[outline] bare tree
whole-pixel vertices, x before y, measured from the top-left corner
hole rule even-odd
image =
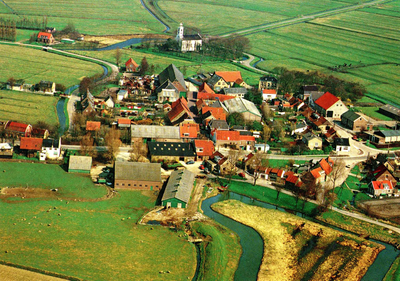
[[[7,81],[7,82],[9,85],[11,89],[15,86],[16,82],[16,79],[13,77],[9,77]]]
[[[270,139],[271,133],[271,129],[268,125],[264,125],[263,128],[263,137],[264,141],[268,141]]]
[[[94,158],[97,157],[97,150],[95,146],[94,145],[94,140],[91,134],[86,134],[82,139],[80,144],[81,144],[80,150],[80,154],[86,156],[84,155],[88,155]]]
[[[143,57],[141,61],[140,70],[139,72],[141,76],[144,76],[148,70],[149,69],[149,65],[147,61],[146,57]]]
[[[144,143],[139,141],[135,141],[132,145],[132,149],[130,151],[130,161],[135,162],[145,162],[143,158],[146,158],[148,152],[148,148],[146,143],[145,145]]]
[[[115,58],[117,66],[119,66],[120,62],[121,62],[122,52],[120,48],[116,48],[115,51]]]
[[[261,106],[262,114],[265,120],[269,120],[273,115],[273,113],[270,108],[270,107],[267,103],[263,103]]]
[[[258,152],[259,153],[255,153],[251,159],[249,159],[250,163],[249,167],[253,178],[253,185],[256,185],[256,183],[260,176],[260,173],[258,169],[261,166],[267,161],[267,154],[262,153]]]
[[[105,137],[105,142],[107,147],[107,151],[106,155],[109,160],[115,160],[117,154],[119,150],[119,146],[121,145],[120,135],[120,131],[114,128],[111,128],[107,133]]]
[[[73,114],[71,127],[72,129],[71,131],[72,135],[76,137],[82,135],[82,134],[84,131],[82,128],[85,126],[86,120],[85,116],[81,113],[76,112]]]
[[[345,171],[346,169],[346,165],[343,159],[342,159],[335,161],[335,163],[333,165],[332,171],[329,175],[328,177],[332,183],[332,190],[336,187],[337,183],[340,179],[344,178]]]
[[[231,149],[228,154],[227,159],[226,161],[228,162],[223,173],[229,177],[229,182],[231,182],[232,176],[236,174],[237,170],[237,167],[236,167],[240,154],[238,150]]]

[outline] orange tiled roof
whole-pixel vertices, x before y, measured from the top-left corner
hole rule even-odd
[[[202,148],[204,150],[201,152],[196,152],[199,157],[200,156],[209,156],[213,155],[214,151],[214,143],[210,140],[195,140],[195,144],[196,150],[197,151],[198,148]]]
[[[182,113],[185,114],[185,112],[188,116],[192,117],[192,115],[189,109],[187,101],[185,98],[182,97],[176,101],[172,103],[172,107],[171,111],[168,112],[168,117],[172,123],[176,121]]]
[[[224,102],[226,100],[232,99],[236,97],[232,96],[229,96],[221,94],[216,94],[201,92],[200,91],[197,95],[198,100],[199,99],[208,100],[218,100],[222,102]]]
[[[248,141],[255,141],[255,137],[254,136],[240,135],[240,132],[238,131],[217,130],[216,130],[217,129],[213,130],[212,135],[215,135],[216,133],[216,141],[220,140],[239,141],[245,140]]]
[[[199,124],[192,124],[186,123],[184,124],[180,124],[180,137],[183,138],[197,138],[200,128],[199,129]]]
[[[216,75],[223,78],[226,82],[234,82],[240,79],[243,81],[242,79],[241,72],[239,71],[216,71],[215,74]]]
[[[200,92],[202,93],[206,93],[215,94],[215,93],[212,89],[207,83],[203,82],[203,83],[199,88],[199,94]]]
[[[263,89],[262,92],[262,94],[268,94],[275,95],[277,94],[276,89]]]
[[[129,125],[131,124],[131,120],[129,119],[123,118],[119,118],[118,120],[118,124]]]
[[[224,109],[221,107],[217,108],[213,107],[205,106],[202,109],[202,114],[204,114],[208,112],[210,112],[214,118],[214,119],[221,120],[226,120],[226,115]]]
[[[101,122],[97,121],[87,121],[86,124],[86,130],[89,131],[96,131],[100,130]]]
[[[389,189],[393,189],[392,182],[388,180],[384,181],[372,181],[372,185],[374,190],[381,190],[385,189],[384,183],[385,184],[387,184],[387,186]]]
[[[328,175],[332,172],[333,168],[333,162],[330,163],[330,164],[325,160],[327,159],[322,159],[319,163],[319,164],[324,171],[326,175]]]
[[[20,149],[33,150],[40,151],[42,148],[43,139],[41,138],[37,138],[21,137],[20,144]]]
[[[126,68],[129,64],[131,64],[132,63],[135,69],[138,68],[139,65],[131,58],[125,63]]]
[[[322,169],[323,168],[319,167],[310,171],[313,177],[317,179],[317,178],[321,177],[320,171],[321,173]]]
[[[52,34],[47,32],[39,32],[37,38],[40,38],[45,37],[49,39],[52,37]]]

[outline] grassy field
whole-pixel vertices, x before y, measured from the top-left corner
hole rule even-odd
[[[386,275],[383,280],[384,281],[399,281],[400,279],[400,256],[399,256],[392,265],[391,268]]]
[[[18,121],[30,124],[34,124],[40,121],[44,121],[50,125],[54,125],[58,123],[58,119],[56,111],[57,98],[53,96],[47,96],[16,91],[0,90],[0,120],[6,121],[11,120]]]
[[[143,52],[133,49],[121,49],[121,61],[123,65],[131,56],[139,65],[144,56],[146,57],[148,64],[155,66],[155,72],[159,73],[167,67],[171,63],[178,67],[183,73],[185,77],[189,77],[198,73],[220,71],[240,71],[245,82],[251,85],[258,85],[259,79],[262,75],[242,68],[234,64],[227,62],[202,62],[191,61],[184,58],[174,57],[159,53],[147,52]],[[100,52],[92,51],[72,51],[75,53],[97,58],[114,63],[115,63],[115,50],[110,51],[104,51]]]
[[[145,226],[136,224],[140,217],[155,204],[156,196],[152,192],[129,191],[120,191],[108,200],[97,200],[106,193],[105,187],[95,187],[88,177],[70,174],[53,165],[15,163],[13,167],[0,162],[3,172],[1,176],[2,187],[7,186],[29,185],[38,189],[58,188],[59,198],[6,198],[3,193],[0,198],[0,206],[2,217],[0,224],[0,260],[89,280],[185,280],[194,276],[196,261],[196,252],[193,244],[188,243],[183,233],[159,226]],[[160,270],[171,273],[160,274]]]
[[[41,23],[43,15],[47,15],[48,26],[56,27],[59,31],[69,23],[73,23],[78,30],[85,34],[101,35],[102,34],[130,34],[147,33],[162,32],[164,27],[153,18],[143,7],[139,1],[119,0],[113,0],[109,1],[101,0],[94,2],[88,0],[58,1],[31,0],[25,1],[11,0],[6,2],[20,17],[24,16],[33,19],[37,18]],[[16,15],[11,15],[11,11],[7,9],[2,3],[0,6],[0,17],[7,18],[16,18]]]
[[[0,65],[2,66],[0,69],[0,82],[6,82],[8,78],[13,77],[16,79],[24,79],[26,83],[34,84],[38,83],[42,80],[52,81],[56,83],[64,84],[66,87],[78,84],[83,77],[103,73],[103,69],[100,65],[93,63],[77,59],[65,57],[34,49],[0,44]]]
[[[252,227],[260,234],[264,241],[264,255],[258,276],[258,280],[328,280],[331,275],[343,275],[348,280],[355,280],[364,274],[380,250],[380,245],[364,240],[352,235],[343,235],[343,233],[306,220],[290,214],[245,204],[234,200],[227,200],[213,205],[213,209],[233,219]]]
[[[195,236],[202,237],[207,242],[200,243],[200,251],[205,259],[201,265],[199,275],[197,280],[209,281],[220,280],[232,280],[236,270],[238,262],[240,258],[241,250],[240,244],[236,236],[232,234],[230,230],[212,221],[207,221],[203,222],[195,222],[190,224]]]

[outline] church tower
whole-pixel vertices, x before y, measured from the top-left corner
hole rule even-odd
[[[184,30],[183,23],[180,23],[180,25],[177,31],[176,41],[177,39],[177,41],[181,41],[183,39],[184,35]]]

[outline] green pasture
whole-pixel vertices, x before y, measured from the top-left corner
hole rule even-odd
[[[378,112],[379,108],[380,107],[354,107],[354,111],[356,112],[360,112],[372,118],[384,121],[392,121],[393,119],[389,117]]]
[[[217,280],[232,280],[236,270],[238,261],[239,261],[241,253],[241,248],[238,239],[232,232],[232,231],[212,221],[207,221],[203,222],[194,222],[191,226],[195,236],[200,235],[200,237],[206,237],[207,242],[204,242],[199,245],[201,254],[203,259],[200,268],[198,280],[202,280],[204,281],[208,280],[212,281]]]
[[[59,31],[66,26],[69,22],[73,23],[78,30],[85,34],[101,35],[108,34],[132,34],[162,32],[165,28],[161,24],[146,11],[139,1],[119,0],[113,0],[109,1],[101,0],[95,2],[87,0],[80,1],[76,0],[68,1],[60,1],[28,0],[23,2],[16,0],[11,0],[6,2],[11,8],[15,10],[19,17],[25,16],[31,19],[37,18],[41,23],[43,16],[47,14],[48,26],[56,27]],[[9,15],[10,11],[0,4],[0,17],[6,18],[15,18],[15,15]]]
[[[58,98],[52,96],[28,93],[16,91],[0,90],[0,120],[6,121],[7,120],[12,120],[30,124],[34,124],[40,121],[44,121],[50,125],[54,125],[58,123],[58,119],[56,111],[56,106]]]
[[[104,187],[96,187],[89,176],[77,174],[68,173],[61,167],[57,165],[36,164],[30,163],[0,162],[0,170],[3,171],[0,175],[1,186],[30,188],[53,189],[58,189],[57,193],[60,197],[91,198],[98,198],[103,196],[107,193]]]
[[[0,254],[0,259],[5,261],[75,277],[85,280],[184,280],[191,279],[195,271],[196,261],[196,251],[193,244],[189,243],[181,231],[176,232],[162,226],[145,226],[137,224],[138,219],[147,211],[154,206],[156,196],[136,191],[120,191],[111,199],[95,202],[82,202],[59,200],[28,200],[22,203],[6,203],[0,200],[0,207],[2,211],[2,219],[0,223],[0,246],[2,250]],[[159,274],[160,270],[166,274]]]
[[[400,279],[400,257],[399,255],[393,263],[390,269],[385,276],[383,280],[384,281],[399,281]]]
[[[34,84],[38,83],[42,80],[52,81],[56,83],[64,84],[66,87],[78,84],[83,77],[88,76],[92,76],[103,73],[103,69],[100,65],[93,63],[77,59],[62,56],[30,48],[26,48],[9,45],[0,45],[0,65],[2,66],[0,69],[0,82],[6,82],[11,77],[18,79],[24,79],[26,83]]]

